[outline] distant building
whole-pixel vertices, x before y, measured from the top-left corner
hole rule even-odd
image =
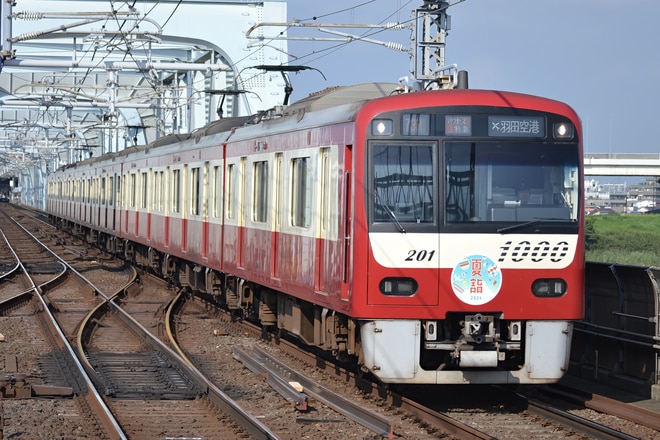
[[[601,183],[593,179],[585,181],[585,212],[589,215],[616,213],[640,213],[657,212],[660,207],[660,179],[654,178],[648,178],[642,183],[628,186],[627,183]]]

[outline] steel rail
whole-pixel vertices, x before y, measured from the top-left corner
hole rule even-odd
[[[171,348],[150,332],[124,310],[123,310],[117,300],[122,293],[127,294],[131,289],[131,285],[119,290],[120,295],[110,297],[62,259],[50,250],[46,248],[53,256],[68,267],[70,271],[84,280],[100,296],[104,299],[103,305],[113,308],[119,318],[135,333],[148,341],[174,364],[179,366],[208,396],[211,401],[222,411],[230,417],[255,439],[260,440],[271,440],[280,438],[255,417],[245,411],[232,399],[218,388],[187,360],[182,358]],[[172,301],[167,309],[171,309],[176,301]],[[37,241],[32,235],[19,224],[23,230]],[[81,365],[85,377],[91,381]],[[98,395],[96,389],[92,386],[93,391]],[[177,344],[171,338],[170,343]],[[74,355],[75,361],[79,359]],[[78,346],[82,346],[81,341]]]
[[[304,392],[300,392],[296,389],[283,377],[274,370],[264,363],[260,361],[255,353],[250,353],[239,348],[234,348],[233,357],[244,364],[252,372],[263,375],[267,378],[267,383],[288,401],[291,403],[294,408],[300,411],[308,411],[308,401],[307,396]]]
[[[136,334],[148,341],[174,364],[180,367],[208,397],[217,407],[232,419],[254,438],[258,440],[267,440],[280,439],[277,435],[255,417],[246,411],[237,403],[215,385],[186,358],[181,357],[177,352],[178,348],[172,348],[159,339],[125,311],[112,299],[108,299],[107,304],[117,312],[117,316]],[[176,340],[171,337],[169,343],[174,347],[178,347]],[[171,301],[167,309],[171,309],[177,301]],[[167,312],[168,316],[172,316],[171,312]]]
[[[592,438],[597,438],[603,440],[638,440],[638,437],[632,436],[572,414],[535,400],[527,400],[528,406],[527,410],[534,414],[553,421],[559,424],[578,432],[582,432]]]
[[[269,373],[275,375],[277,370],[283,371],[289,377],[290,381],[294,381],[300,383],[307,394],[324,403],[338,412],[344,415],[384,437],[389,438],[394,438],[393,426],[390,421],[381,414],[360,406],[354,402],[345,398],[326,387],[312,380],[275,358],[259,347],[255,345],[254,349],[254,358],[267,368]]]
[[[38,299],[40,306],[37,311],[44,323],[50,330],[53,335],[53,339],[64,352],[68,355],[70,359],[75,365],[84,382],[87,392],[84,396],[90,407],[95,409],[97,416],[99,416],[99,421],[105,429],[106,435],[112,439],[128,439],[112,413],[103,400],[97,391],[91,379],[80,362],[72,346],[68,340],[64,332],[51,312],[47,303],[43,297],[41,287],[35,285],[32,280],[34,293],[34,297]],[[14,218],[10,217],[13,222],[29,236],[46,250],[62,262],[64,262],[38,239],[17,222]],[[9,248],[16,258],[24,272],[28,273],[11,246]],[[61,278],[61,274],[53,279],[57,280]],[[64,263],[66,267],[70,267],[68,264]]]
[[[560,386],[556,385],[541,388],[543,392],[576,402],[589,409],[618,417],[655,430],[660,432],[660,414],[638,406],[615,400],[605,396],[581,391],[573,390],[570,391]]]
[[[283,339],[278,339],[277,347],[282,351],[324,371],[328,371],[333,375],[340,376],[348,384],[354,386],[389,405],[397,408],[440,431],[457,436],[462,439],[477,440],[492,440],[493,437],[448,416],[433,410],[386,387],[357,376],[352,373],[309,352],[301,349],[295,345]],[[250,323],[243,321],[241,324],[248,333],[257,338],[262,338],[262,329]],[[229,314],[218,314],[219,318],[228,324],[233,324]]]

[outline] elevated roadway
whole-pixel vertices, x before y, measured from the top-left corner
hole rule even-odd
[[[585,153],[584,158],[585,176],[660,176],[660,154],[652,153]]]

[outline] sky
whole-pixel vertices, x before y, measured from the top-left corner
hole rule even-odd
[[[655,131],[660,122],[660,0],[450,0],[451,29],[446,39],[445,64],[457,64],[459,69],[469,71],[469,88],[505,90],[538,95],[566,102],[576,110],[582,119],[585,153],[652,153],[660,155],[660,139]],[[331,86],[376,81],[397,82],[399,78],[409,75],[409,55],[368,42],[354,41],[349,44],[290,41],[291,64],[302,64],[321,70],[326,79],[311,69],[290,76],[294,89],[292,100],[301,99],[309,93]],[[375,24],[409,20],[413,9],[422,5],[422,0],[336,0],[325,2],[310,0],[287,0],[289,21],[299,20],[305,23],[364,23]],[[409,44],[410,34],[406,29],[369,35],[371,39]],[[289,37],[306,35],[321,38],[333,37],[314,28],[289,29]],[[343,32],[363,35],[364,29],[338,29]]]

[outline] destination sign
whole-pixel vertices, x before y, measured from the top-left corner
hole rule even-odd
[[[545,125],[543,117],[521,116],[488,116],[488,135],[498,137],[545,137]]]
[[[448,136],[472,136],[472,117],[469,115],[445,115],[445,134]]]
[[[428,136],[430,133],[430,114],[404,114],[402,121],[402,134],[408,136]]]

